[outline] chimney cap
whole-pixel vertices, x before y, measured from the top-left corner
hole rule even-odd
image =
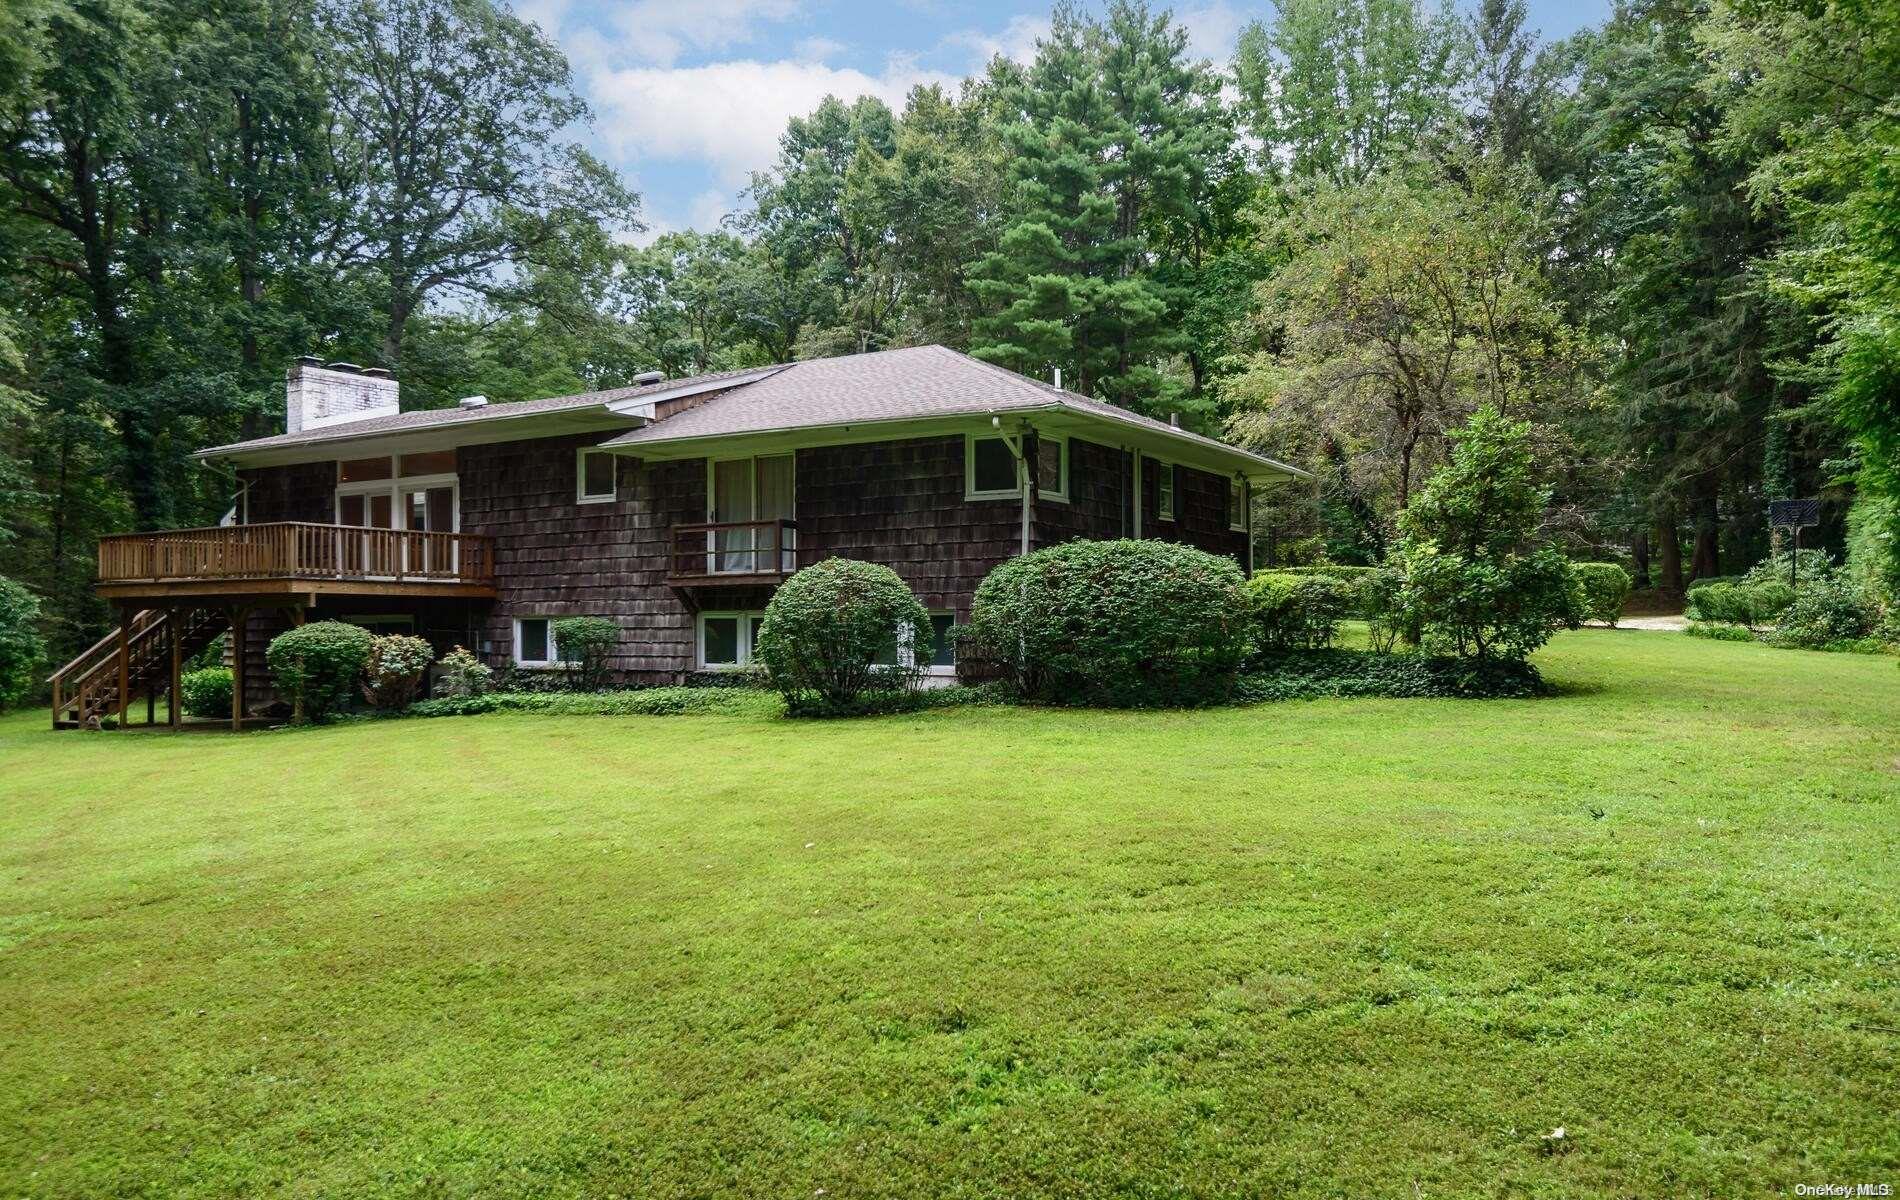
[[[328,368],[332,370],[351,373],[361,373],[362,369],[359,365],[352,363],[340,361],[333,361],[328,364]]]
[[[369,367],[361,369],[359,373],[366,377],[381,378],[393,378],[392,373],[387,369],[379,367]]]
[[[485,395],[473,395],[459,399],[457,403],[459,409],[475,409],[487,406],[489,402]]]
[[[664,372],[657,370],[648,370],[635,375],[632,380],[635,385],[642,386],[660,383],[665,379]]]
[[[324,361],[320,356],[307,354],[299,356],[295,359],[295,363],[299,365],[314,366],[322,366]]]

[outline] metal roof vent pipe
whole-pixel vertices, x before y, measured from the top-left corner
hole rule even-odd
[[[1169,419],[1170,426],[1177,429],[1180,428],[1180,413],[1171,411]]]
[[[487,406],[489,402],[485,395],[473,395],[461,399],[457,402],[458,408],[466,410],[479,409]]]
[[[659,383],[663,381],[665,377],[663,372],[658,370],[649,370],[635,375],[632,381],[635,386],[645,386]]]

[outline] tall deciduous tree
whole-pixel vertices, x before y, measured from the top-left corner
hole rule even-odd
[[[380,282],[385,319],[379,352],[385,366],[400,365],[406,324],[432,297],[447,294],[491,299],[507,295],[518,266],[561,251],[562,243],[593,230],[636,228],[637,199],[611,173],[568,135],[589,111],[572,89],[567,60],[539,31],[488,0],[327,0],[317,16],[328,37],[322,61],[337,116],[334,177],[350,204],[349,220],[339,229],[332,249],[339,266],[363,268]]]
[[[1451,132],[1468,59],[1466,30],[1447,0],[1430,9],[1420,0],[1284,0],[1272,21],[1251,23],[1241,33],[1234,67],[1243,115],[1269,167],[1284,168],[1295,177],[1322,176],[1336,182],[1354,182],[1367,176],[1395,153],[1401,157]]]

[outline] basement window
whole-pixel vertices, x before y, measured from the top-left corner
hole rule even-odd
[[[710,612],[701,615],[698,622],[699,664],[701,669],[714,671],[740,669],[750,664],[764,617],[762,612]]]
[[[525,667],[554,667],[566,665],[558,661],[552,625],[557,618],[547,617],[525,617],[515,619],[513,659],[517,665]]]

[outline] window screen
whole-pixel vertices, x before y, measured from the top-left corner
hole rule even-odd
[[[1040,492],[1058,495],[1066,494],[1065,483],[1064,460],[1067,444],[1055,438],[1042,438],[1037,443],[1038,488]]]
[[[614,456],[607,453],[587,453],[582,455],[583,473],[582,494],[588,498],[601,498],[614,495],[616,488]]]
[[[1014,492],[1017,488],[1015,458],[1002,438],[981,438],[974,441],[973,456],[973,478],[971,490],[977,492]]]
[[[703,661],[708,665],[738,665],[740,661],[739,650],[739,618],[735,616],[714,617],[709,615],[703,619]]]
[[[954,613],[931,614],[931,622],[933,635],[930,665],[934,667],[950,667],[955,666]]]
[[[550,621],[546,618],[531,618],[519,620],[519,661],[523,663],[546,663],[552,660],[550,641]]]

